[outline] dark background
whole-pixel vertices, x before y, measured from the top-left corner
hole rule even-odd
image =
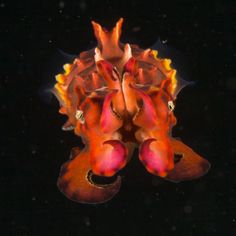
[[[236,235],[236,193],[235,158],[236,150],[235,125],[236,80],[235,71],[235,61],[236,1],[186,1],[87,1],[83,0],[69,1],[16,1],[0,0],[0,60],[1,134],[0,206],[1,218],[0,224],[1,235],[147,235]],[[54,82],[54,75],[62,70],[62,64],[68,60],[58,50],[71,54],[77,54],[96,45],[90,21],[95,20],[110,29],[120,17],[125,17],[121,41],[139,44],[143,48],[150,47],[159,39],[166,41],[165,45],[174,49],[173,57],[180,66],[176,68],[184,79],[196,81],[195,85],[184,89],[178,96],[175,113],[179,123],[174,129],[174,134],[211,162],[212,168],[207,175],[197,180],[175,184],[163,181],[147,173],[138,160],[137,154],[123,172],[123,185],[118,195],[106,204],[96,205],[85,205],[73,202],[67,199],[58,191],[56,183],[61,165],[68,159],[70,150],[73,146],[80,145],[80,140],[72,133],[65,133],[60,129],[66,118],[58,114],[59,103],[46,92]]]

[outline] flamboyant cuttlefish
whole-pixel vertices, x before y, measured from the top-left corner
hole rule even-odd
[[[92,21],[94,31],[98,44],[96,48],[82,53],[70,64],[64,65],[64,73],[56,76],[57,82],[52,90],[60,102],[61,107],[59,112],[68,116],[68,121],[63,125],[63,130],[74,130],[75,134],[81,137],[85,145],[84,149],[72,148],[70,160],[62,166],[58,182],[58,187],[69,199],[84,203],[100,203],[111,199],[119,190],[121,183],[121,176],[117,177],[113,183],[104,185],[96,184],[92,179],[92,175],[111,177],[124,167],[131,157],[135,147],[139,146],[139,159],[150,173],[175,182],[197,178],[206,173],[210,166],[209,162],[201,157],[185,144],[171,136],[171,129],[176,123],[176,119],[173,113],[175,98],[184,84],[177,79],[176,70],[172,68],[170,59],[162,59],[157,56],[157,51],[149,49],[144,50],[135,45],[119,43],[123,19],[121,18],[112,30],[108,31]]]

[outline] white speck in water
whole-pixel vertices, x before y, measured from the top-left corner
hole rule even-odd
[[[79,6],[82,11],[86,10],[87,6],[86,2],[84,1],[80,1]]]
[[[62,8],[61,9],[65,7],[65,2],[64,1],[60,1],[58,5],[60,7],[58,8]]]
[[[89,227],[91,225],[89,217],[85,217],[84,219],[85,225]]]
[[[141,27],[140,29],[140,26],[135,26],[137,27],[133,27],[132,30],[133,32],[137,32],[140,31]]]
[[[191,214],[192,212],[192,207],[190,205],[186,205],[184,208],[184,212],[187,214]]]

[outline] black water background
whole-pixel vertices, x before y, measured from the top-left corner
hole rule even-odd
[[[196,1],[49,1],[0,1],[0,54],[1,138],[1,169],[0,173],[1,193],[0,209],[1,215],[1,235],[158,235],[236,235],[235,157],[236,153],[235,124],[236,79],[235,72],[235,28],[236,5],[234,1]],[[102,205],[91,206],[74,203],[65,198],[57,189],[56,182],[61,164],[67,160],[71,148],[80,142],[72,133],[63,133],[60,128],[66,118],[58,114],[58,105],[55,99],[41,92],[53,85],[54,75],[60,71],[65,59],[58,53],[58,49],[73,55],[96,45],[90,22],[94,19],[110,29],[121,16],[125,18],[122,37],[123,42],[136,43],[145,48],[154,44],[159,38],[180,53],[184,59],[175,59],[180,61],[182,77],[188,80],[196,81],[195,86],[185,88],[178,97],[175,113],[178,119],[178,124],[174,130],[174,135],[179,137],[212,163],[212,168],[206,176],[198,180],[177,184],[160,181],[147,173],[135,157],[127,168],[120,193],[111,201]]]

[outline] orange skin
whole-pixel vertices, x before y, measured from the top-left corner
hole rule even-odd
[[[63,127],[64,130],[74,130],[75,134],[82,137],[85,146],[82,151],[77,148],[72,149],[70,160],[62,166],[58,182],[59,189],[71,200],[84,203],[101,203],[109,200],[118,192],[121,184],[121,178],[118,176],[114,183],[106,185],[98,185],[91,180],[93,175],[111,177],[124,167],[131,157],[135,147],[139,145],[139,158],[149,172],[171,181],[177,182],[200,177],[208,171],[210,164],[182,142],[175,139],[170,135],[172,127],[176,124],[176,119],[173,113],[173,105],[180,88],[183,87],[176,78],[176,71],[170,67],[170,60],[157,58],[157,52],[149,49],[143,50],[135,45],[123,44],[119,42],[123,19],[120,19],[111,32],[102,28],[98,23],[92,22],[98,45],[96,49],[81,53],[79,57],[74,60],[73,64],[64,66],[65,73],[57,76],[57,83],[53,91],[59,100],[61,105],[59,112],[68,116],[68,120]],[[175,160],[175,154],[181,155],[180,160]]]

